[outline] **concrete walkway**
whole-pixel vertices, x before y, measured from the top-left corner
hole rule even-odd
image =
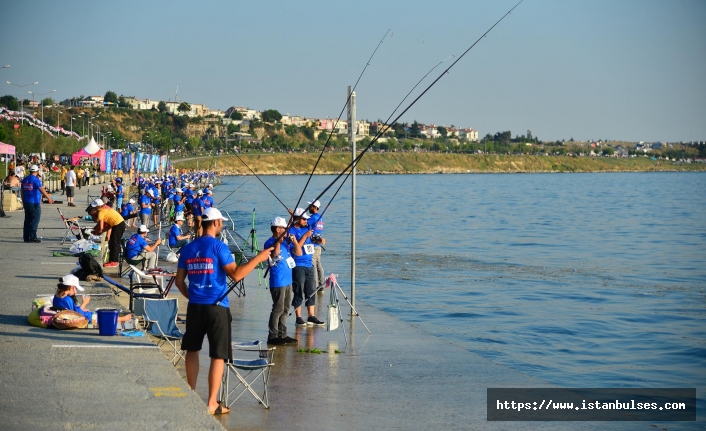
[[[359,320],[350,320],[348,305],[343,307],[350,343],[345,345],[342,329],[328,333],[324,328],[295,328],[293,315],[288,322],[291,335],[299,339],[299,346],[278,346],[269,383],[271,408],[266,410],[246,394],[235,403],[230,414],[216,418],[207,414],[205,405],[208,358],[202,354],[200,378],[196,393],[189,389],[183,377],[183,362],[174,368],[148,338],[100,337],[96,330],[61,331],[31,327],[26,321],[32,301],[39,294],[52,294],[60,277],[72,269],[77,259],[69,257],[51,257],[52,251],[68,251],[60,242],[63,228],[54,205],[44,205],[39,233],[42,244],[24,244],[21,232],[24,213],[11,212],[9,218],[0,218],[0,283],[4,297],[0,304],[0,386],[4,392],[0,406],[1,428],[9,430],[47,429],[69,429],[134,430],[161,428],[179,430],[237,429],[242,430],[330,430],[527,429],[582,430],[605,429],[650,429],[650,424],[631,422],[486,422],[486,388],[491,387],[548,387],[546,383],[497,364],[403,322],[365,304],[358,303],[358,310],[373,334],[369,335]],[[267,318],[272,304],[268,293],[252,274],[246,281],[246,297],[231,297],[234,341],[267,340]],[[89,308],[124,306],[127,298],[95,295]],[[83,215],[86,188],[77,194],[77,208],[60,207],[69,216]],[[317,297],[317,317],[325,318],[329,292]],[[104,283],[84,283],[88,293],[111,293]],[[328,353],[299,353],[300,348],[317,348]],[[180,298],[180,308],[185,308],[185,298]]]

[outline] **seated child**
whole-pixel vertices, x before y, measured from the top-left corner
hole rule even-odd
[[[57,286],[57,291],[53,299],[53,307],[56,309],[64,309],[74,311],[79,313],[86,317],[93,325],[97,327],[97,317],[95,312],[84,310],[90,301],[90,296],[86,295],[83,300],[80,306],[77,306],[74,301],[77,289],[84,292],[84,288],[80,286],[78,278],[72,274],[70,274],[60,278],[60,282]],[[118,322],[124,322],[131,319],[131,314],[118,317]]]

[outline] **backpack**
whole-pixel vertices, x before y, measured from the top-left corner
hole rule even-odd
[[[103,277],[103,271],[101,266],[96,260],[90,253],[85,252],[79,254],[79,264],[81,268],[74,275],[82,281],[86,281],[88,276],[91,275]]]

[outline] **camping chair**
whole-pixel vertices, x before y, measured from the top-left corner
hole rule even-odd
[[[141,265],[142,269],[144,270],[146,263],[146,259],[141,258],[139,259],[128,259],[126,252],[126,244],[127,240],[122,239],[121,242],[121,249],[120,251],[121,255],[119,259],[119,277],[123,278],[122,277],[130,271],[130,266],[136,266]],[[127,263],[124,268],[123,262]]]
[[[128,267],[130,272],[130,282],[129,293],[130,297],[129,304],[130,310],[134,310],[134,301],[136,298],[159,299],[165,299],[168,291],[165,291],[160,284],[156,282],[155,278],[153,282],[146,281],[148,275],[143,272],[133,265],[131,263]]]
[[[168,343],[173,349],[173,356],[170,361],[175,367],[180,359],[185,359],[184,352],[181,348],[181,342],[183,334],[176,325],[176,321],[178,310],[178,298],[171,298],[169,299],[143,299],[144,303],[144,327],[148,335],[154,337],[158,340],[157,344],[159,348]]]
[[[229,359],[225,360],[225,367],[224,374],[219,396],[221,402],[228,408],[247,391],[265,408],[269,410],[269,403],[267,387],[269,378],[270,367],[274,365],[272,355],[275,348],[262,347],[260,341],[245,343],[232,343],[232,349],[240,351],[247,351],[253,354],[257,353],[257,358],[243,359]],[[238,379],[237,384],[231,390],[230,385],[231,374]],[[256,391],[255,385],[262,387],[261,391],[262,395]],[[237,395],[229,401],[230,397],[241,388]]]
[[[68,218],[62,213],[60,208],[56,207],[59,213],[63,223],[64,223],[65,231],[62,238],[62,246],[67,240],[73,242],[76,240],[82,239],[82,229],[78,221],[80,218],[78,217]]]

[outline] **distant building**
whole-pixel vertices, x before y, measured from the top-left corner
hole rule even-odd
[[[471,142],[477,142],[478,140],[478,131],[475,130],[471,128],[462,128],[458,130],[458,133],[459,139]]]

